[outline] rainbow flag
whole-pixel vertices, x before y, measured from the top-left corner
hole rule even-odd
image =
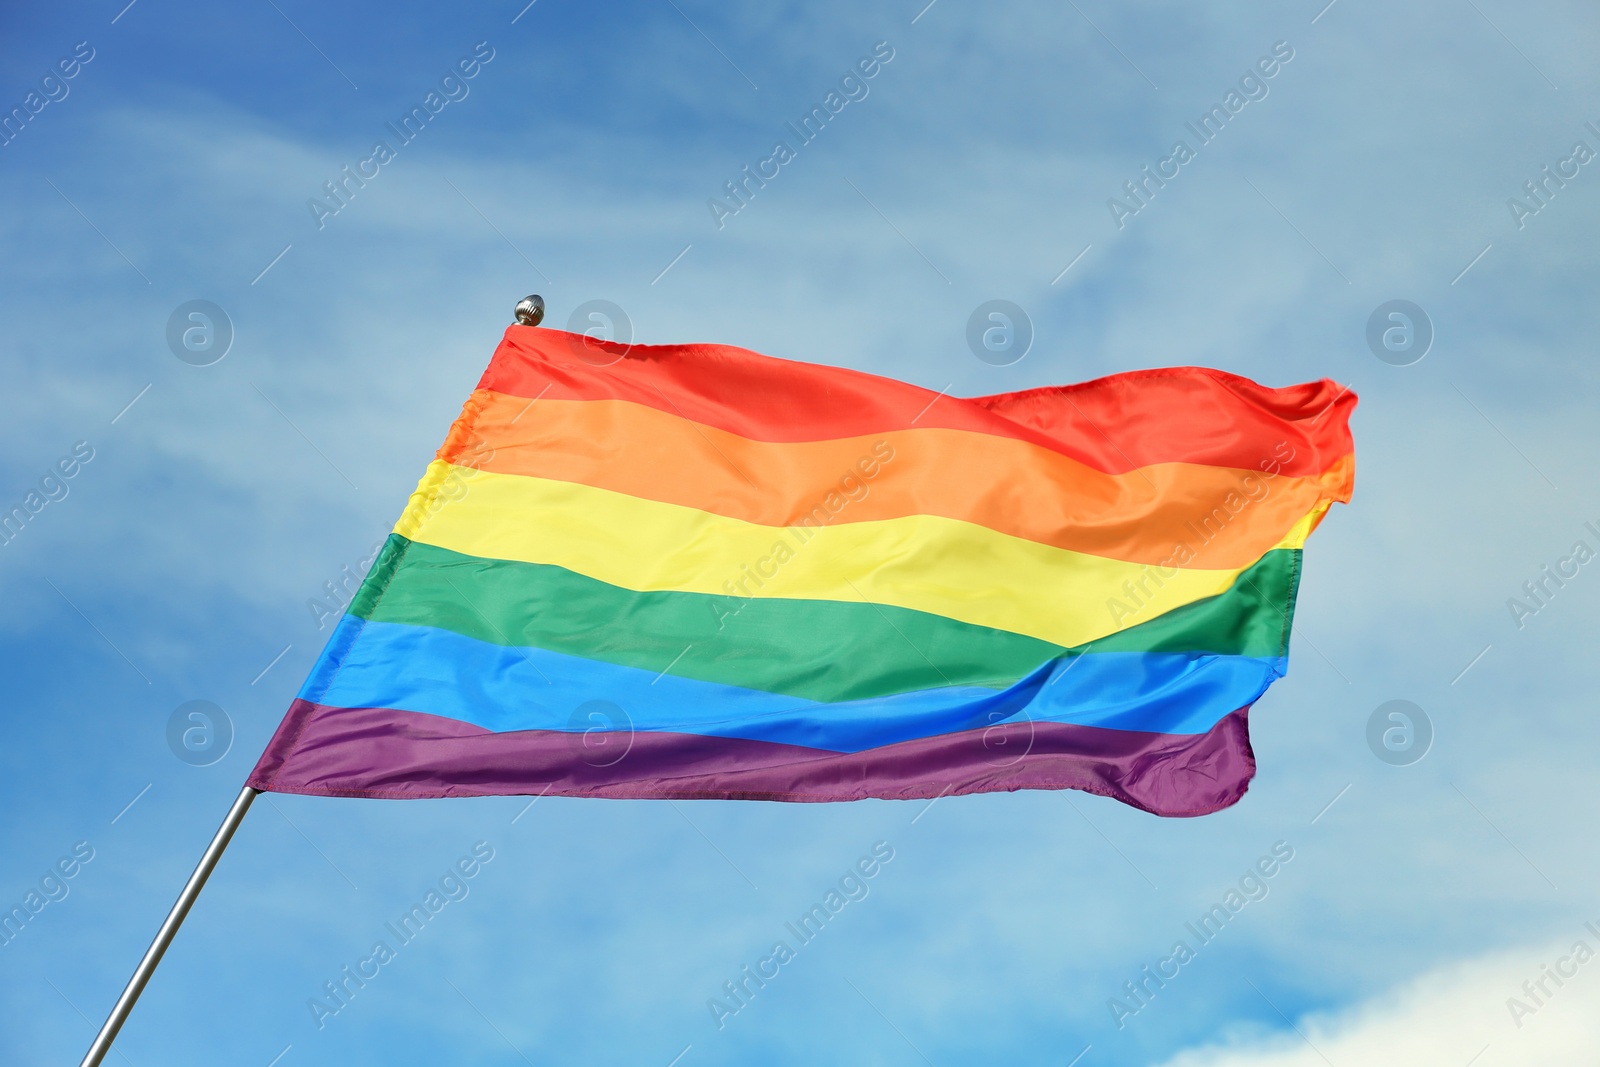
[[[1027,788],[1089,790],[1162,815],[1203,815],[1236,802],[1254,772],[1246,712],[1285,669],[1303,543],[1333,501],[1348,501],[1353,483],[1352,393],[1327,380],[1274,390],[1220,371],[1188,367],[1125,373],[1074,385],[963,399],[856,371],[790,362],[723,345],[618,346],[547,329],[512,325],[248,782],[261,791],[403,799],[500,794],[809,801],[908,798]]]

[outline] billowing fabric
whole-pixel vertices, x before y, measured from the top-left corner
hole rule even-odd
[[[323,795],[408,798],[501,794],[818,801],[932,796],[1025,788],[1081,788],[1164,815],[1201,815],[1238,801],[1254,772],[1246,713],[1285,668],[1303,544],[1333,502],[1351,498],[1353,393],[1326,380],[1274,390],[1220,371],[1189,367],[1126,373],[1080,384],[964,399],[849,370],[789,362],[722,345],[619,346],[543,328],[511,327],[250,779],[256,789]]]

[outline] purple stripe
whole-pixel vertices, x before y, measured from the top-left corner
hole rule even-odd
[[[1117,730],[1071,724],[1019,722],[902,742],[855,753],[838,753],[766,741],[661,732],[598,735],[538,730],[497,733],[453,719],[399,710],[337,708],[296,699],[247,783],[258,790],[311,795],[403,799],[498,795],[540,795],[626,799],[724,799],[816,802],[866,799],[923,799],[976,792],[1071,788],[1109,797],[1162,816],[1198,816],[1228,807],[1243,795],[1256,767],[1247,734],[1247,707],[1230,713],[1205,734],[1177,735]]]

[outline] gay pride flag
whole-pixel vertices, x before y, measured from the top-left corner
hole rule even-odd
[[[722,345],[615,346],[548,329],[512,325],[248,782],[255,789],[323,795],[404,798],[507,794],[812,801],[918,797],[1025,788],[1082,788],[1164,815],[1201,815],[1237,801],[1255,770],[1245,724],[1249,707],[1284,673],[1303,542],[1333,501],[1348,501],[1353,481],[1352,393],[1327,380],[1274,390],[1217,370],[1182,368],[1125,373],[1077,385],[963,399],[855,371],[789,362]]]

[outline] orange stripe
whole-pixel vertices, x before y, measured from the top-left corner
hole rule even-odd
[[[871,436],[812,442],[760,442],[625,400],[535,400],[479,389],[437,455],[441,461],[488,471],[577,483],[773,527],[867,521],[922,514],[961,520],[1054,547],[1137,563],[1172,564],[1178,545],[1189,547],[1185,567],[1230,568],[1247,566],[1276,544],[1309,512],[1348,497],[1354,462],[1347,455],[1319,477],[1293,477],[1187,463],[1159,463],[1122,474],[1106,474],[1053,451],[1023,441],[975,432],[937,428],[897,430]]]

